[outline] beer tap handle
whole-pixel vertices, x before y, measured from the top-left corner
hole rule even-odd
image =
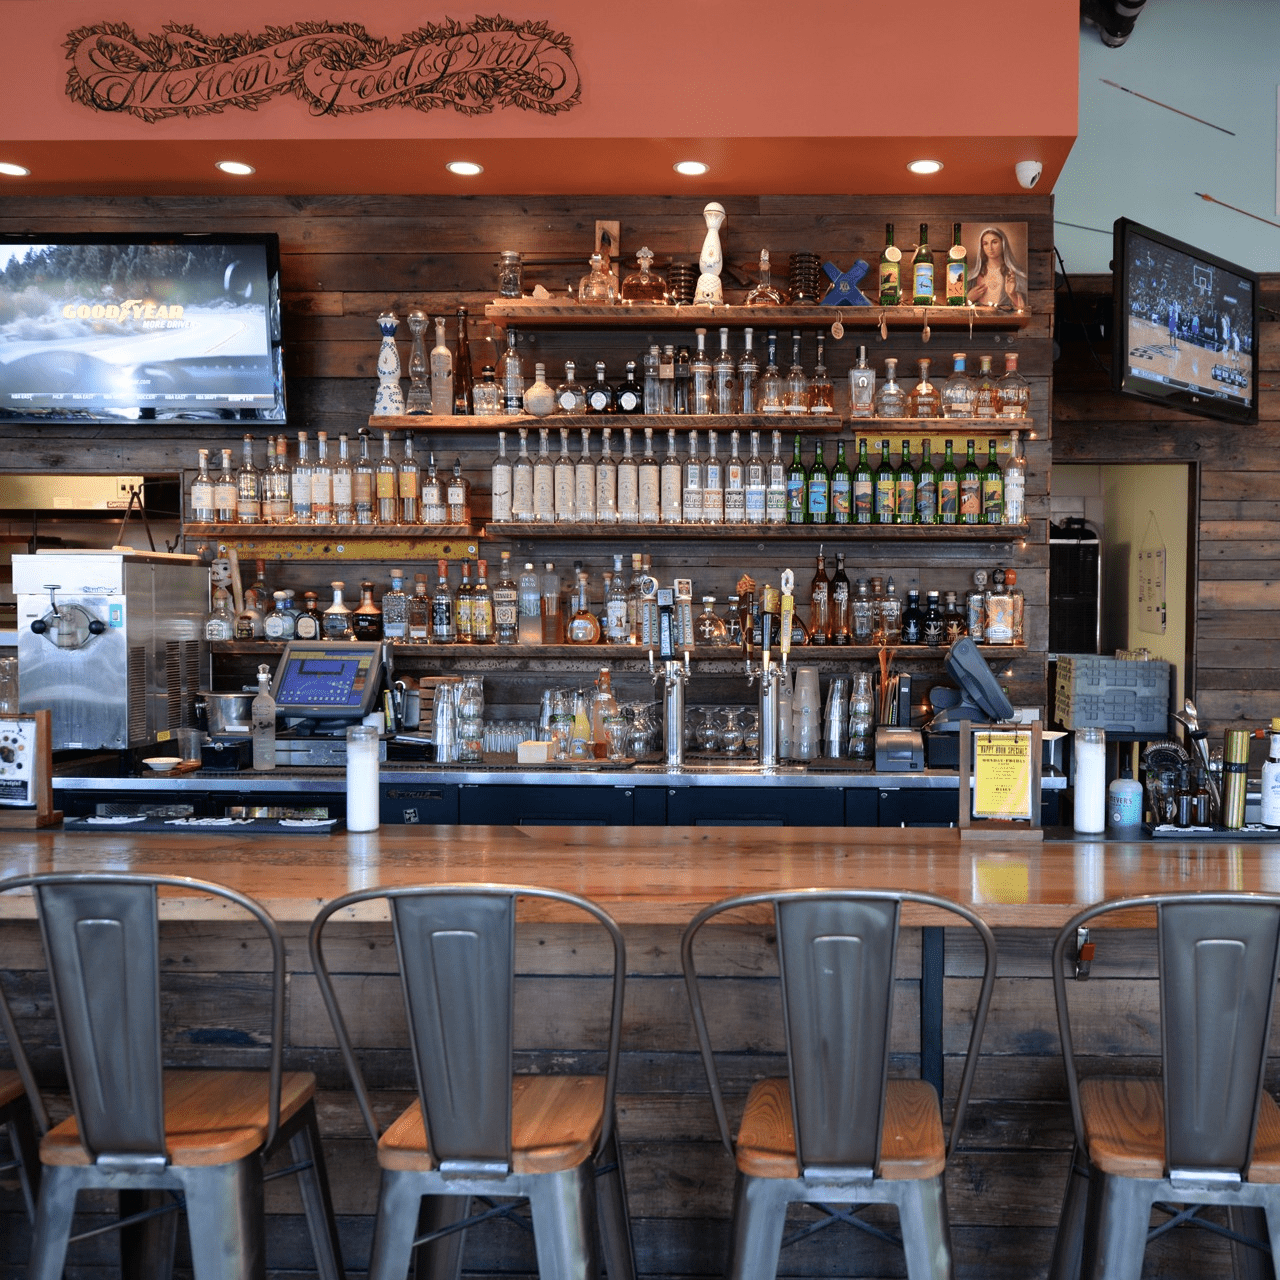
[[[782,595],[780,613],[780,627],[781,633],[779,641],[781,653],[782,669],[786,671],[791,644],[792,628],[794,613],[794,573],[790,568],[781,573],[781,587]]]

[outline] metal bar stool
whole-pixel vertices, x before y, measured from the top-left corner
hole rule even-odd
[[[463,1231],[479,1219],[511,1211],[502,1205],[468,1218],[470,1197],[526,1198],[530,1205],[539,1273],[546,1280],[594,1280],[598,1273],[597,1220],[610,1280],[634,1280],[635,1269],[614,1115],[625,971],[625,944],[616,922],[595,904],[569,893],[522,886],[472,884],[359,890],[327,904],[314,919],[309,941],[314,968],[362,1114],[377,1146],[381,1185],[369,1273],[370,1280],[403,1280],[418,1248],[418,1275],[458,1276]],[[605,1075],[518,1075],[514,1073],[514,1000],[516,899],[538,898],[572,906],[598,921],[612,940],[614,966]],[[387,899],[394,929],[418,1098],[383,1131],[377,1123],[323,952],[323,930],[332,917],[370,899]]]
[[[40,1167],[36,1118],[21,1076],[17,1071],[0,1071],[0,1130],[7,1131],[11,1149],[11,1158],[0,1162],[0,1174],[17,1171],[29,1217],[34,1221],[35,1207],[40,1185]],[[11,1045],[17,1042],[6,1034]],[[0,1014],[0,1024],[4,1015]]]
[[[1139,1280],[1154,1205],[1171,1215],[1155,1232],[1186,1219],[1243,1243],[1239,1235],[1173,1206],[1227,1205],[1239,1221],[1264,1219],[1273,1258],[1280,1255],[1280,1108],[1262,1088],[1280,959],[1280,895],[1199,893],[1155,895],[1108,902],[1083,910],[1063,926],[1053,948],[1053,980],[1076,1143],[1050,1274],[1053,1280]],[[1138,908],[1155,911],[1160,984],[1161,1076],[1078,1077],[1064,965],[1081,927],[1103,915]],[[1269,1241],[1247,1241],[1265,1252]]]
[[[909,1280],[943,1280],[954,1275],[943,1179],[945,1166],[962,1129],[996,972],[996,947],[990,928],[971,911],[945,899],[915,892],[814,890],[733,897],[706,908],[687,926],[682,943],[683,970],[715,1112],[724,1144],[736,1157],[737,1173],[728,1276],[732,1280],[768,1280],[777,1273],[787,1207],[796,1201],[823,1206],[830,1218],[877,1232],[850,1212],[825,1208],[830,1205],[889,1203],[897,1206]],[[887,1078],[897,945],[902,903],[918,904],[957,916],[979,933],[985,949],[985,965],[948,1140],[944,1135],[939,1096],[925,1080]],[[736,1142],[732,1138],[697,977],[694,940],[707,922],[723,913],[761,905],[772,907],[776,931],[788,1076],[756,1082],[747,1099]]]
[[[264,1163],[287,1143],[293,1164],[271,1177],[296,1173],[321,1280],[343,1280],[344,1275],[315,1116],[313,1075],[283,1071],[284,945],[274,923],[258,902],[222,886],[188,877],[117,874],[37,874],[0,880],[0,893],[29,888],[35,897],[74,1114],[45,1133],[39,1148],[43,1167],[29,1273],[30,1280],[57,1280],[63,1273],[79,1191],[95,1189],[120,1192],[123,1274],[154,1277],[171,1271],[176,1222],[171,1209],[185,1207],[195,1280],[263,1280],[265,1273]],[[160,887],[216,897],[235,904],[257,920],[270,942],[273,958],[269,1070],[168,1070],[163,1067],[157,904]],[[12,1020],[6,1018],[4,1032],[16,1043]]]

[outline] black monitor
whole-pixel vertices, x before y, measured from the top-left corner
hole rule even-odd
[[[376,642],[294,641],[288,643],[276,669],[272,690],[279,715],[292,719],[360,721],[377,708],[382,672],[382,645]]]
[[[1257,322],[1259,278],[1256,273],[1122,217],[1114,224],[1114,302],[1112,383],[1114,391],[1191,413],[1238,423],[1257,423],[1259,406]]]

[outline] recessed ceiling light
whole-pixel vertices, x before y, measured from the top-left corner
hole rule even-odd
[[[483,172],[483,168],[480,164],[470,161],[460,161],[448,162],[445,167],[452,173],[462,176],[477,176]]]
[[[944,167],[940,161],[929,159],[920,159],[908,163],[907,167],[910,172],[924,175],[937,173]]]
[[[240,176],[251,175],[257,171],[254,166],[243,162],[227,160],[216,162],[215,167],[226,174]]]
[[[25,176],[29,176],[30,172],[29,168],[15,163],[5,162],[0,162],[0,174],[17,177]]]
[[[686,160],[677,163],[673,166],[676,172],[686,176],[699,176],[709,172],[709,165],[703,162],[694,160]]]

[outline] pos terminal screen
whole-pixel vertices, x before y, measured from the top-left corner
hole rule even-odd
[[[379,692],[382,665],[380,644],[351,642],[320,643],[291,641],[287,646],[276,671],[273,692],[278,711],[284,716],[357,720],[374,710]]]

